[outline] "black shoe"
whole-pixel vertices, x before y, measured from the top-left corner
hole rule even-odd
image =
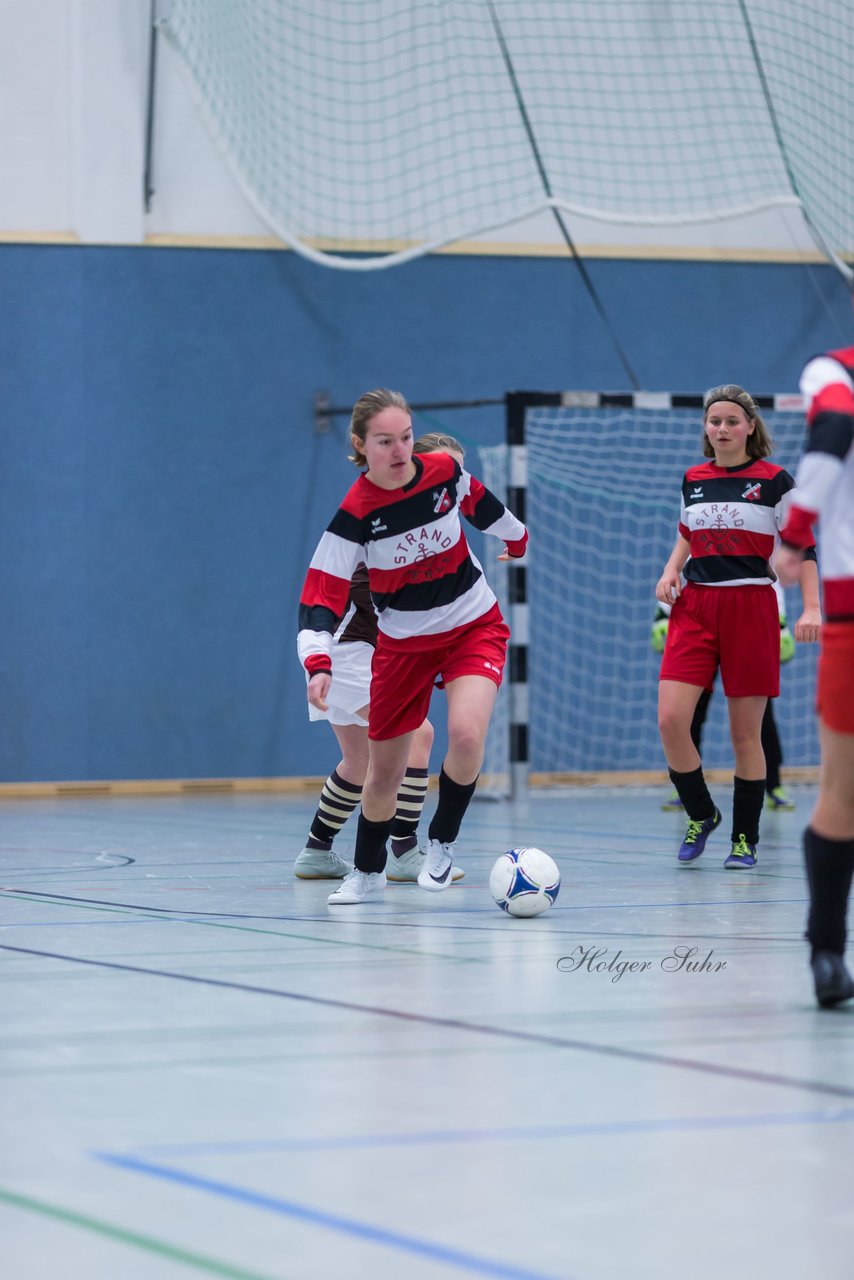
[[[811,960],[816,996],[819,1006],[823,1008],[829,1008],[854,997],[854,982],[844,963],[843,956],[831,951],[820,950],[815,952]]]

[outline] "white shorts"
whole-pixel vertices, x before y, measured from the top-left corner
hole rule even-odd
[[[309,720],[313,722],[323,720],[338,726],[356,725],[367,728],[368,721],[355,713],[369,704],[370,697],[371,669],[374,647],[366,642],[354,641],[342,644],[334,644],[332,650],[332,681],[327,699],[329,709],[326,713],[308,704]]]

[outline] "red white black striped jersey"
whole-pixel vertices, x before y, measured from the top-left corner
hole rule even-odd
[[[822,526],[822,571],[825,614],[828,620],[854,619],[854,443],[854,346],[813,358],[805,366],[801,379],[801,390],[806,402],[809,431],[805,451],[797,470],[797,494],[782,534],[783,541],[800,548],[808,546],[813,537],[813,527],[820,517]]]
[[[733,467],[721,467],[712,459],[688,469],[683,480],[679,532],[690,544],[690,557],[683,571],[687,580],[709,586],[771,585],[774,575],[769,564],[774,548],[776,536],[785,523],[794,491],[794,479],[782,468],[764,458]]]
[[[368,643],[375,648],[377,641],[377,619],[370,593],[368,572],[365,563],[360,563],[353,574],[350,584],[347,609],[334,634],[335,644],[344,644],[356,642]]]
[[[528,532],[502,503],[448,454],[434,453],[414,456],[415,476],[406,486],[392,490],[381,489],[363,475],[352,486],[315,550],[301,596],[298,647],[301,661],[310,673],[330,668],[331,637],[346,607],[351,577],[357,562],[365,560],[380,632],[394,642],[411,643],[414,648],[485,616],[496,604],[496,598],[466,540],[459,516],[464,515],[476,528],[504,540],[512,557],[524,556]]]

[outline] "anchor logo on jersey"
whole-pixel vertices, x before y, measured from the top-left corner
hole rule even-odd
[[[761,495],[761,486],[758,482],[753,484],[749,484],[743,492],[742,497],[748,500],[753,501],[758,500]]]
[[[449,510],[452,505],[452,501],[449,495],[446,486],[440,490],[436,490],[432,492],[433,509],[436,514],[441,514]]]

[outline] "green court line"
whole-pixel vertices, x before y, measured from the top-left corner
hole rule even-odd
[[[39,1200],[0,1188],[0,1201],[42,1215],[114,1240],[121,1244],[146,1251],[229,1280],[275,1280],[268,1274],[264,1275],[225,1263],[213,1258],[191,1252],[152,1237],[142,1235],[94,1218]]]
[[[450,955],[419,949],[377,944],[370,944],[310,935],[295,934],[278,930],[209,920],[193,919],[182,916],[177,908],[175,915],[130,908],[100,906],[78,901],[73,902],[57,901],[48,894],[42,895],[34,891],[0,891],[0,897],[28,901],[44,906],[62,907],[163,921],[174,924],[186,924],[258,934],[284,939],[315,942],[327,946],[353,948],[434,959],[448,960],[457,963],[483,964],[488,962],[478,957]]]
[[[115,1062],[106,1061],[72,1064],[46,1065],[30,1064],[18,1067],[0,1068],[0,1080],[11,1078],[79,1075],[116,1074],[121,1072],[170,1071],[176,1068],[201,1066],[216,1069],[222,1068],[319,1062],[328,1063],[331,1057],[330,1051],[306,1053],[283,1053],[220,1057],[155,1059]],[[487,1046],[473,1051],[471,1047],[455,1050],[440,1048],[429,1050],[422,1048],[391,1051],[386,1048],[355,1052],[348,1049],[345,1056],[348,1063],[352,1060],[381,1061],[396,1060],[404,1062],[412,1059],[417,1061],[432,1057],[443,1058],[454,1056],[470,1058],[473,1053],[493,1053],[494,1047]],[[530,1046],[518,1046],[520,1052],[530,1051]],[[514,1052],[513,1047],[508,1047],[503,1053]]]

